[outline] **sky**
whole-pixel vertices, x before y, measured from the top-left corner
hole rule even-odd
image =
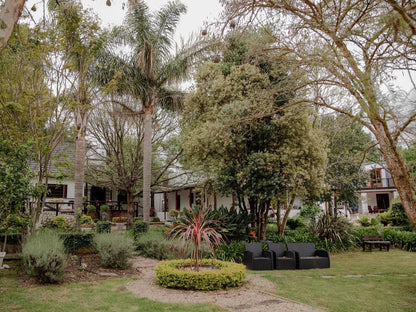
[[[181,16],[180,21],[178,25],[176,39],[178,43],[181,36],[185,40],[193,33],[197,33],[201,31],[205,22],[209,21],[213,22],[221,12],[222,8],[217,0],[180,0],[187,8],[187,13]],[[127,0],[111,0],[111,6],[106,6],[106,0],[82,0],[84,7],[92,8],[100,17],[104,26],[111,25],[121,24],[126,10],[121,9],[124,2],[127,6]],[[151,12],[155,12],[168,3],[168,0],[147,0],[146,2],[149,7]]]

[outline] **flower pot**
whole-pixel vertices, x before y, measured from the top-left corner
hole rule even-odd
[[[5,258],[6,252],[0,252],[0,269],[3,265],[3,259]]]

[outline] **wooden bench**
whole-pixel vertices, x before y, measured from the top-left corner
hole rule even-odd
[[[390,241],[384,241],[382,235],[363,235],[362,238],[362,247],[364,252],[366,250],[366,246],[368,246],[370,251],[372,251],[373,246],[378,247],[380,251],[384,248],[388,251],[389,251],[390,245]]]

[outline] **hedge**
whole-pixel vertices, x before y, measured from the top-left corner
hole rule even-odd
[[[190,270],[185,270],[178,267],[190,264],[190,259],[184,260],[171,260],[161,261],[155,268],[156,275],[159,285],[168,288],[175,288],[189,290],[197,290],[208,291],[232,287],[239,287],[246,278],[246,269],[244,265],[236,263],[209,259],[204,259],[200,261],[200,264],[207,265],[213,265],[219,267],[219,269],[209,270],[202,270],[198,272]]]
[[[62,238],[64,245],[65,251],[68,253],[74,253],[80,249],[83,248],[94,248],[93,240],[94,238],[94,233],[92,232],[77,232],[75,233],[61,233],[58,235]]]

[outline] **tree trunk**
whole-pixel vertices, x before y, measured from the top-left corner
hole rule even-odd
[[[76,211],[79,207],[82,211],[83,207],[83,202],[84,180],[85,167],[86,149],[86,130],[88,122],[88,112],[76,109],[75,114],[75,121],[77,132],[76,136],[75,149],[75,182],[74,203],[74,207]]]
[[[128,208],[127,209],[127,229],[131,229],[133,226],[134,221],[134,217],[135,209],[133,201],[133,195],[131,191],[128,191],[126,192],[127,196],[127,204]]]
[[[0,52],[6,46],[21,15],[25,4],[26,0],[5,0],[2,8],[0,12]]]
[[[150,222],[151,196],[151,181],[152,159],[152,125],[153,105],[149,105],[151,106],[144,109],[144,124],[143,147],[143,217],[145,222]]]
[[[284,234],[285,229],[290,212],[293,207],[296,195],[292,195],[290,200],[289,205],[287,208],[281,224],[279,227],[279,232],[278,234],[283,236]]]
[[[376,138],[379,144],[388,168],[394,182],[394,184],[397,190],[406,213],[414,227],[416,230],[416,199],[414,194],[416,189],[414,183],[413,183],[409,174],[409,170],[397,149],[397,146],[391,135],[387,130],[387,125],[383,122],[376,120],[371,121],[374,125]]]

